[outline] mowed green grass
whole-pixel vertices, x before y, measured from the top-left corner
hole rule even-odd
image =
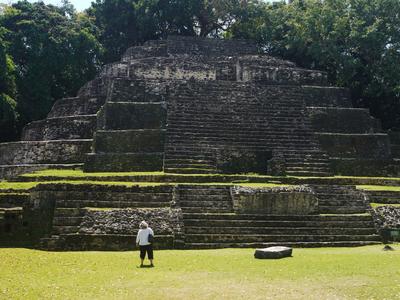
[[[357,248],[294,249],[293,257],[279,260],[257,260],[253,258],[254,249],[195,250],[191,251],[155,251],[155,268],[138,268],[138,252],[46,252],[23,249],[0,249],[0,299],[234,299],[400,299],[400,245],[395,245],[396,251],[382,251],[382,245]]]

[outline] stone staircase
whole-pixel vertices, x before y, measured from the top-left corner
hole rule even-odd
[[[357,190],[355,186],[326,185],[325,185],[314,185],[312,187],[316,194],[319,200],[319,214],[361,214],[366,212],[370,208],[369,203],[364,193],[358,190]]]
[[[129,187],[85,186],[70,186],[62,187],[57,191],[52,187],[45,189],[41,193],[50,194],[55,203],[52,227],[50,236],[41,239],[41,247],[46,249],[55,250],[123,250],[134,248],[138,225],[140,217],[135,216],[136,213],[146,214],[146,211],[168,210],[171,206],[172,194],[170,186],[156,187]],[[172,235],[161,228],[157,228],[157,245],[172,245]],[[118,223],[113,224],[116,220],[112,218],[113,214],[117,214]],[[162,217],[158,216],[151,219],[153,223]],[[127,223],[121,226],[123,222]]]
[[[276,245],[284,245],[302,247],[341,246],[356,246],[380,243],[380,238],[376,233],[371,215],[366,214],[366,205],[363,198],[354,198],[354,196],[361,197],[362,193],[358,191],[353,187],[340,187],[312,186],[320,199],[320,215],[277,215],[255,214],[237,214],[233,209],[229,186],[205,186],[179,185],[176,190],[178,194],[177,201],[182,209],[185,235],[185,246],[189,249],[219,248],[226,247],[260,247]]]
[[[400,204],[400,192],[398,191],[365,191],[368,195],[371,203],[388,204]]]
[[[171,172],[197,172],[208,173],[217,171],[215,160],[217,152],[227,148],[243,151],[262,151],[269,150],[281,153],[287,160],[287,175],[310,175],[323,176],[330,175],[326,154],[319,149],[319,145],[311,128],[311,124],[305,113],[305,107],[300,87],[288,87],[286,95],[278,98],[279,88],[275,86],[261,87],[254,84],[217,81],[215,82],[198,83],[191,82],[179,85],[172,93],[168,106],[168,113],[167,122],[168,126],[165,151],[165,170]]]
[[[380,243],[380,238],[376,233],[371,216],[338,215],[326,216],[317,215],[313,216],[293,216],[239,215],[228,213],[212,213],[206,214],[184,213],[186,247],[193,249],[232,247],[262,247],[280,245],[303,247],[344,246],[357,246]]]

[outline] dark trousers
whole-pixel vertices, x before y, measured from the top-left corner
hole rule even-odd
[[[152,260],[153,258],[153,247],[151,243],[150,245],[140,246],[139,245],[140,251],[140,257],[141,259],[145,259],[146,253],[147,252],[148,259]]]

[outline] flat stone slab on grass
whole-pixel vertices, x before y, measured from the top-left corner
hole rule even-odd
[[[286,257],[291,257],[292,255],[292,248],[280,246],[275,246],[277,247],[272,247],[260,249],[256,249],[254,256],[255,258],[260,259],[278,259]]]

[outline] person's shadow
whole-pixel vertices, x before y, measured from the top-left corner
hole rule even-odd
[[[154,265],[143,265],[141,266],[137,266],[137,268],[154,268]]]

